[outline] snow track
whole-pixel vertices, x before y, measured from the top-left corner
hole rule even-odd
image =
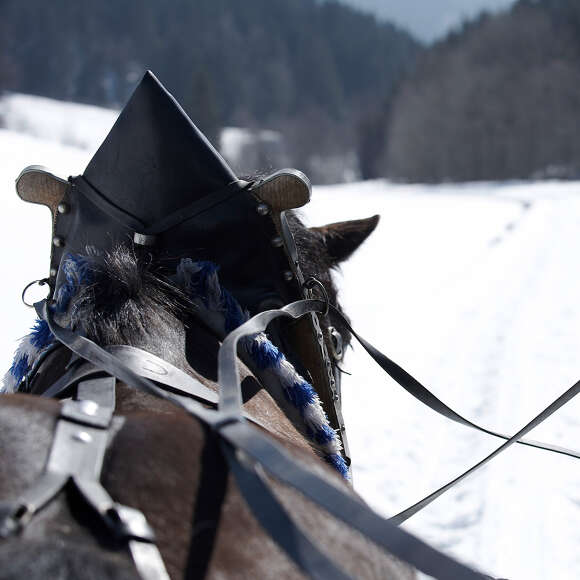
[[[344,267],[343,302],[360,332],[434,390],[437,395],[465,416],[497,430],[514,433],[580,377],[580,276],[576,268],[580,213],[580,198],[575,195],[576,184],[525,184],[490,188],[488,197],[482,199],[479,186],[472,188],[405,188],[382,185],[385,195],[380,201],[359,191],[365,211],[352,204],[356,187],[324,188],[309,215],[314,224],[325,220],[325,206],[344,218],[380,211],[387,216],[371,244]],[[512,579],[571,579],[580,577],[577,549],[580,532],[580,466],[572,459],[518,446],[510,450],[410,520],[405,526],[442,548],[496,575]],[[355,352],[347,366],[354,373],[345,386],[345,411],[354,459],[355,486],[378,509],[389,516],[431,492],[489,453],[502,442],[451,423],[429,411],[376,371],[363,352]],[[580,447],[580,401],[573,401],[532,434],[532,438],[576,448]],[[413,221],[422,223],[420,232],[405,244],[405,231]]]

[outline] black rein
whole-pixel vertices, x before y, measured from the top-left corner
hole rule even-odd
[[[316,548],[303,532],[296,526],[270,490],[262,473],[266,473],[279,481],[296,489],[313,502],[391,554],[434,578],[454,580],[471,580],[488,578],[428,545],[375,513],[358,498],[347,491],[329,483],[290,457],[283,449],[245,419],[241,411],[240,382],[237,374],[236,353],[237,343],[240,337],[262,332],[273,319],[284,316],[296,319],[310,312],[324,313],[327,303],[319,300],[300,300],[279,309],[258,314],[228,335],[221,347],[219,357],[220,402],[217,410],[208,409],[194,399],[166,391],[147,378],[137,374],[115,356],[92,341],[56,323],[46,301],[35,304],[37,312],[48,324],[55,338],[77,355],[108,374],[138,389],[174,403],[208,426],[219,437],[227,461],[245,499],[264,528],[302,571],[312,578],[321,579],[349,577]],[[279,521],[281,526],[272,525]]]
[[[442,494],[515,443],[526,445],[578,458],[580,452],[522,438],[580,392],[580,382],[575,384],[513,436],[508,436],[483,427],[465,418],[444,403],[401,367],[357,334],[339,310],[331,305],[332,312],[338,316],[377,364],[410,394],[436,412],[453,421],[504,440],[503,444],[482,460],[448,483],[389,520],[383,519],[354,497],[322,479],[288,456],[285,451],[247,421],[243,413],[240,382],[236,363],[238,342],[243,337],[264,331],[271,321],[282,316],[297,319],[310,312],[324,313],[329,308],[328,301],[300,300],[277,310],[265,311],[255,316],[228,335],[220,348],[218,362],[219,401],[217,410],[208,409],[195,399],[211,404],[216,402],[214,393],[184,373],[176,372],[164,361],[133,347],[115,347],[105,350],[92,341],[56,323],[46,301],[35,304],[38,314],[45,320],[56,339],[79,357],[64,376],[46,391],[45,396],[61,394],[80,380],[103,372],[139,389],[176,404],[201,421],[218,435],[226,459],[243,495],[260,523],[301,570],[314,579],[332,578],[345,579],[350,578],[324,555],[294,523],[269,489],[265,473],[296,489],[315,503],[395,556],[434,578],[472,579],[486,577],[425,544],[396,526],[428,505]],[[155,373],[156,365],[171,369],[168,378]]]

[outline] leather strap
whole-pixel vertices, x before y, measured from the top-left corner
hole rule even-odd
[[[434,410],[455,421],[506,440],[503,444],[479,462],[451,481],[393,517],[391,521],[398,525],[420,511],[458,483],[482,467],[513,444],[519,442],[544,449],[558,452],[578,458],[577,452],[524,440],[523,437],[577,395],[580,390],[580,381],[565,392],[514,435],[509,437],[483,428],[465,419],[442,402],[405,371],[357,334],[339,311],[333,307],[334,312],[339,316],[375,361],[402,386],[417,398]],[[326,304],[315,300],[310,301],[306,300],[292,303],[278,310],[260,313],[229,334],[224,341],[219,353],[219,382],[222,390],[223,410],[227,416],[235,417],[242,405],[238,387],[239,379],[234,357],[237,350],[237,343],[244,336],[263,331],[272,320],[281,316],[296,318],[313,310],[322,312]]]
[[[222,448],[231,470],[241,491],[253,514],[262,526],[298,567],[310,577],[316,580],[325,580],[329,578],[336,580],[350,580],[351,577],[335,566],[333,562],[315,546],[305,533],[296,526],[278,500],[270,490],[264,479],[254,465],[248,465],[244,459],[236,456],[234,451],[230,446],[223,444]]]
[[[152,354],[138,348],[126,345],[107,346],[106,351],[110,352],[128,368],[140,375],[165,386],[179,394],[193,397],[208,404],[217,405],[218,395],[200,382],[171,364]],[[52,398],[62,397],[67,391],[71,389],[81,380],[102,374],[102,370],[81,358],[74,362],[64,375],[40,394],[45,397]]]
[[[206,210],[214,206],[222,203],[231,197],[238,194],[249,187],[251,183],[241,180],[236,180],[218,191],[214,192],[203,197],[165,217],[147,229],[146,233],[156,235],[160,234],[176,226]]]
[[[465,418],[443,402],[405,370],[355,332],[346,318],[336,307],[330,304],[330,309],[346,326],[352,334],[379,366],[392,378],[411,395],[437,413],[455,422],[495,437],[509,441],[511,437],[479,425]],[[565,455],[576,458],[580,458],[580,452],[572,449],[528,439],[519,439],[516,443]]]
[[[399,524],[405,521],[427,506],[444,493],[464,479],[482,467],[498,455],[515,443],[520,442],[521,438],[549,417],[576,396],[580,391],[580,381],[579,381],[562,394],[545,409],[499,447],[483,459],[454,479],[390,519],[395,523]]]
[[[39,308],[56,337],[77,354],[107,372],[136,387],[174,402],[211,427],[230,444],[232,452],[226,453],[232,470],[242,473],[235,450],[241,450],[277,479],[296,488],[313,501],[396,556],[432,576],[439,578],[482,578],[483,576],[451,559],[395,527],[389,526],[388,522],[368,509],[356,499],[321,479],[291,459],[265,436],[250,426],[241,415],[241,398],[236,359],[237,342],[244,336],[263,331],[270,321],[283,315],[296,319],[310,312],[324,312],[327,303],[317,300],[303,300],[288,305],[280,310],[262,312],[228,335],[219,352],[220,412],[211,412],[194,401],[164,392],[146,378],[140,377],[115,357],[87,339],[56,325],[46,307]],[[454,485],[475,471],[516,442],[580,458],[578,452],[547,444],[520,439],[579,393],[580,382],[569,389],[536,417],[514,435],[510,437],[482,427],[464,418],[436,397],[408,373],[358,335],[337,309],[333,308],[334,313],[342,319],[352,333],[377,363],[408,392],[435,411],[454,421],[505,440],[499,448],[457,478],[393,518],[394,522],[400,523],[430,503]],[[267,518],[278,509],[272,502],[262,517]],[[310,572],[311,562],[303,557],[299,565]],[[245,489],[256,488],[255,478],[251,477],[253,483]],[[282,536],[276,539],[282,545],[286,543]],[[247,500],[252,503],[249,492]]]
[[[210,411],[192,399],[181,397],[165,392],[148,379],[134,373],[112,355],[90,340],[56,324],[45,302],[35,304],[37,311],[47,322],[55,337],[76,354],[88,360],[106,372],[135,387],[175,403],[209,426],[231,446],[233,450],[239,449],[279,480],[294,487],[316,504],[361,533],[391,554],[435,578],[459,580],[482,580],[485,576],[458,562],[397,527],[374,512],[359,499],[351,495],[347,491],[329,483],[287,455],[284,450],[250,424],[239,414],[231,412],[241,397],[226,393],[237,386],[231,382],[221,387],[219,411]],[[326,305],[321,300],[298,301],[280,310],[263,313],[243,325],[250,332],[255,332],[255,319],[264,315],[274,314],[297,317],[313,310],[323,312]],[[224,349],[226,364],[233,364],[234,368],[221,370],[222,375],[231,378],[237,376],[236,360],[231,351],[242,334],[238,328],[235,340],[226,339],[220,350],[220,367]],[[223,401],[227,396],[229,412],[222,412]],[[302,561],[302,567],[309,570],[308,561]],[[233,461],[238,461],[235,453]]]
[[[228,335],[224,341],[219,353],[218,380],[222,390],[222,411],[236,413],[241,406],[241,397],[236,386],[239,382],[237,368],[233,361],[236,355],[236,345],[243,336],[263,331],[271,321],[281,316],[285,316],[296,319],[309,312],[315,311],[322,313],[328,304],[319,300],[302,300],[290,304],[278,310],[266,311],[258,314]],[[356,333],[342,313],[330,304],[330,309],[347,327],[375,362],[401,386],[421,402],[436,412],[453,421],[507,441],[514,442],[574,457],[580,459],[580,452],[554,445],[520,438],[516,441],[512,441],[513,437],[485,428],[465,418],[445,404],[400,366]]]
[[[63,401],[45,471],[35,483],[21,494],[19,498],[9,506],[5,503],[0,513],[0,537],[7,537],[18,532],[29,523],[32,517],[49,502],[71,481],[85,500],[119,539],[126,542],[140,576],[145,580],[170,580],[156,545],[153,533],[141,511],[115,503],[100,483],[100,479],[105,453],[110,440],[115,400],[115,376],[108,376],[81,382],[78,387],[77,400]]]
[[[140,375],[172,389],[180,394],[190,396],[210,404],[217,405],[219,397],[217,393],[213,391],[194,378],[173,365],[154,355],[138,348],[126,345],[108,346],[106,349],[129,368]]]

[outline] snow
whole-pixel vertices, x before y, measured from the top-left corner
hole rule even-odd
[[[377,182],[320,188],[306,213],[313,224],[380,213],[383,217],[376,233],[342,270],[342,300],[357,330],[434,390],[435,394],[466,416],[497,430],[514,433],[580,377],[580,364],[577,353],[580,342],[579,277],[576,267],[580,208],[579,183],[490,184],[457,186],[398,186]],[[493,574],[511,579],[576,578],[580,575],[580,560],[578,556],[580,480],[575,460],[521,447],[510,449],[481,472],[463,482],[406,523],[407,528],[443,549]],[[379,370],[361,348],[355,348],[346,367],[354,376],[345,376],[344,407],[357,489],[380,512],[392,516],[453,478],[500,444],[439,417],[406,394]],[[580,402],[574,400],[532,434],[532,438],[572,447],[578,442]]]
[[[240,162],[243,151],[246,147],[256,146],[261,143],[279,144],[283,140],[280,133],[272,130],[265,130],[253,131],[245,128],[235,127],[224,127],[220,134],[220,144],[219,148],[222,155],[232,163],[236,164]]]
[[[343,304],[359,333],[433,389],[436,395],[467,417],[500,431],[513,433],[580,377],[580,307],[580,274],[577,267],[580,224],[580,183],[538,182],[442,186],[398,185],[378,181],[316,188],[304,214],[310,225],[382,214],[378,229],[337,276]],[[580,577],[580,474],[574,460],[519,446],[511,449],[407,522],[405,527],[446,551],[490,573],[510,580],[573,579]],[[384,375],[360,347],[353,348],[344,366],[354,375],[344,377],[344,411],[354,464],[354,487],[379,511],[389,516],[407,507],[489,453],[500,442],[446,421],[418,403]],[[1,229],[4,299],[0,305],[3,324],[0,345],[7,366],[17,338],[26,333],[34,313],[19,303],[24,284],[47,274],[50,245],[50,221],[47,209],[22,203],[15,195],[12,182],[25,165],[43,164],[63,176],[80,173],[108,128],[85,119],[76,106],[33,101],[39,125],[23,127],[8,116],[9,130],[0,130],[0,173],[4,223]],[[530,437],[573,448],[579,439],[580,402],[574,400],[532,433]],[[72,124],[79,139],[62,138]]]
[[[59,101],[43,97],[16,93],[6,95],[0,98],[0,127],[11,131],[36,137],[93,152],[99,147],[117,118],[119,111],[89,105]],[[266,148],[270,151],[283,148],[283,137],[279,132],[271,130],[253,130],[237,127],[225,127],[220,131],[219,150],[229,163],[237,166],[242,163],[260,148]]]
[[[71,146],[95,152],[118,116],[118,111],[106,109],[94,106],[74,103],[66,103],[38,96],[18,94],[8,94],[0,100],[0,120],[5,129],[34,136],[51,141],[57,141],[64,145]]]

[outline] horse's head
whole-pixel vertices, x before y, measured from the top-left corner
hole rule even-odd
[[[142,513],[146,511],[160,533],[158,544],[176,576],[231,576],[241,571],[257,577],[295,577],[298,571],[274,553],[258,521],[305,575],[346,577],[299,529],[315,530],[341,566],[358,577],[412,578],[412,571],[380,555],[359,533],[404,557],[410,541],[385,525],[387,542],[375,516],[336,482],[336,473],[322,469],[308,442],[293,442],[271,426],[276,413],[292,428],[289,417],[331,466],[348,478],[348,456],[341,413],[338,371],[349,328],[339,308],[331,271],[352,254],[377,225],[378,217],[306,228],[293,211],[310,201],[310,184],[302,173],[288,169],[261,180],[243,181],[237,177],[151,73],[147,74],[83,174],[65,181],[40,168],[27,168],[16,183],[23,199],[51,207],[54,223],[48,300],[36,306],[41,318],[32,334],[23,341],[8,378],[18,385],[31,376],[33,392],[64,398],[63,405],[39,403],[24,395],[9,398],[2,417],[13,419],[1,441],[10,442],[16,430],[10,404],[28,421],[27,404],[46,419],[37,442],[35,432],[4,452],[18,479],[26,470],[18,466],[35,445],[45,455],[33,464],[44,469],[26,474],[27,490],[0,506],[0,536],[13,538],[45,504],[65,508],[54,530],[61,549],[56,555],[61,569],[68,568],[70,546],[58,538],[80,538],[94,549],[94,540],[86,530],[71,530],[69,509],[57,495],[70,483],[90,506],[101,527],[94,536],[107,540],[103,524],[112,527],[129,549],[141,577],[167,578],[164,565]],[[190,364],[189,330],[202,326],[206,339],[194,343],[218,354],[220,396],[194,378],[213,371]],[[139,393],[157,397],[166,408],[120,408],[122,417],[113,416],[117,388],[138,387]],[[262,395],[270,407],[258,418],[241,405]],[[29,557],[22,551],[14,559],[20,576],[45,577],[44,568],[35,576],[29,574]],[[271,442],[277,437],[310,467],[305,468]],[[253,379],[258,388],[245,390],[238,377],[243,367]],[[318,508],[329,511],[356,532],[347,533]],[[266,336],[262,322],[284,315]],[[192,489],[198,489],[195,502],[183,503]],[[0,499],[10,490],[0,476]],[[34,382],[40,376],[48,388],[35,390]],[[103,463],[111,440],[113,445],[103,474]],[[283,503],[297,507],[290,519]],[[52,369],[53,377],[42,376],[43,365]],[[204,528],[209,528],[209,540],[199,541]],[[40,528],[41,545],[52,555]],[[138,491],[133,494],[123,483],[128,480]],[[196,419],[175,411],[176,404]],[[286,567],[270,567],[272,560]]]
[[[305,298],[322,298],[337,307],[337,294],[330,271],[351,255],[377,225],[378,217],[307,229],[292,210],[308,203],[311,191],[308,179],[297,170],[283,170],[263,179],[248,181],[239,179],[153,75],[148,72],[83,174],[64,181],[37,167],[26,169],[17,180],[17,191],[26,200],[47,205],[53,210],[53,242],[49,280],[51,297],[57,308],[101,344],[136,342],[146,347],[148,337],[173,326],[166,320],[179,318],[178,312],[191,311],[192,300],[198,311],[216,300],[210,296],[189,295],[216,273],[211,269],[219,266],[219,285],[229,297],[218,304],[225,314],[216,324],[214,314],[205,318],[221,340],[247,316]],[[296,323],[281,322],[272,326],[271,338],[296,368],[313,385],[329,417],[330,425],[344,441],[344,423],[341,415],[338,365],[350,337],[346,327],[333,312],[307,316]],[[176,362],[187,349],[186,338],[174,335],[164,356]],[[100,275],[100,284],[79,280],[79,275]],[[73,312],[69,312],[69,298],[84,284],[84,290],[75,298]]]

